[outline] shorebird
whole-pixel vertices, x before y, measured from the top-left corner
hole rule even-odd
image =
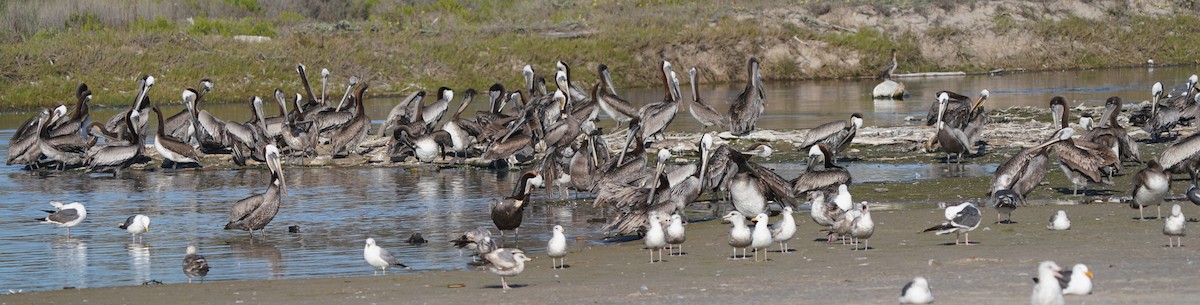
[[[869,250],[869,238],[874,234],[874,223],[871,217],[868,206],[865,202],[860,205],[861,213],[862,215],[852,220],[850,231],[850,236],[855,239],[856,244],[854,250],[858,250],[857,242],[861,239],[863,240],[863,246],[862,250]]]
[[[645,233],[643,240],[646,247],[650,252],[650,263],[655,263],[654,256],[656,250],[659,256],[659,262],[662,262],[661,254],[661,250],[668,245],[666,241],[665,231],[662,225],[662,220],[659,213],[655,212],[650,212],[648,223],[649,228]]]
[[[83,221],[87,215],[87,211],[83,204],[76,202],[65,204],[55,201],[49,202],[56,210],[45,210],[45,212],[50,213],[47,217],[36,219],[44,222],[56,225],[58,227],[63,227],[67,228],[67,238],[70,238],[71,234],[70,229]]]
[[[965,245],[970,245],[969,238],[969,232],[978,227],[981,222],[981,215],[977,207],[968,201],[964,203],[946,208],[944,214],[946,221],[939,225],[928,228],[923,232],[938,231],[934,234],[941,235],[951,233],[956,233],[956,238],[955,245],[959,245],[958,234],[965,236]]]
[[[531,260],[519,249],[498,248],[482,256],[490,271],[495,274],[500,276],[502,281],[502,289],[506,290],[511,289],[506,282],[506,277],[519,275],[523,270],[525,266],[525,262]]]
[[[363,254],[364,260],[375,269],[382,270],[384,275],[386,275],[386,269],[393,266],[396,266],[407,269],[409,267],[399,262],[389,251],[378,246],[373,238],[367,238]],[[378,270],[374,273],[378,276]]]
[[[1062,288],[1057,283],[1062,276],[1060,267],[1054,261],[1043,261],[1038,268],[1037,284],[1035,284],[1031,297],[1031,304],[1036,305],[1060,305],[1064,304],[1064,299],[1062,293]]]
[[[765,248],[771,245],[773,241],[770,230],[768,227],[769,222],[768,217],[765,213],[760,213],[750,221],[756,222],[753,230],[751,234],[751,240],[750,247],[753,248],[755,255],[755,262],[759,261],[758,257],[760,252],[762,251],[763,261],[766,261],[766,257]]]
[[[1174,246],[1182,247],[1181,242],[1182,237],[1186,235],[1186,219],[1182,213],[1180,205],[1174,204],[1172,207],[1171,213],[1166,219],[1164,223],[1163,234],[1167,236],[1169,241],[1168,247],[1176,247]],[[1172,238],[1177,239],[1174,244],[1170,243]]]
[[[192,278],[199,277],[202,282],[204,278],[208,273],[210,269],[209,265],[204,256],[197,254],[197,247],[194,245],[187,245],[186,254],[183,260],[183,272],[188,278],[188,283],[192,283]]]
[[[901,295],[898,300],[900,304],[928,304],[933,302],[934,298],[928,283],[926,279],[922,277],[915,277],[912,281],[908,282],[901,290]]]
[[[568,253],[566,238],[564,234],[564,228],[560,225],[554,225],[552,232],[552,236],[548,242],[547,247],[547,255],[551,257],[552,261],[552,268],[556,269],[565,267],[565,257]],[[554,265],[556,259],[561,261],[559,265]]]
[[[789,206],[784,208],[781,214],[782,218],[779,222],[772,224],[770,228],[771,230],[772,240],[779,243],[781,247],[781,253],[785,253],[789,251],[787,248],[787,242],[794,237],[797,230],[797,228],[793,214],[793,208]]]
[[[1071,270],[1065,270],[1060,272],[1061,276],[1057,278],[1057,283],[1062,290],[1062,295],[1087,295],[1092,293],[1093,288],[1093,284],[1091,279],[1093,275],[1089,270],[1087,266],[1083,264],[1075,264]],[[1033,278],[1034,282],[1040,284],[1040,278]]]
[[[461,257],[463,247],[466,248],[477,251],[472,257],[474,259],[482,255],[490,252],[497,247],[490,237],[491,237],[490,231],[483,227],[479,227],[474,230],[468,231],[463,234],[458,238],[451,241],[454,245],[454,247],[459,249]]]
[[[993,191],[991,197],[988,199],[992,201],[993,206],[997,211],[997,224],[1011,224],[1016,223],[1011,220],[1011,214],[1023,201],[1021,196],[1012,190],[1006,189],[1002,189]],[[1004,220],[999,220],[1002,214],[1006,216]]]
[[[737,211],[732,211],[723,217],[723,220],[733,224],[730,233],[729,245],[733,247],[734,255],[729,259],[745,259],[746,246],[748,248],[751,244],[752,232],[745,222],[746,221],[745,217]],[[737,249],[743,249],[742,256],[739,258],[737,255]]]
[[[1052,215],[1047,226],[1047,229],[1052,230],[1069,230],[1071,226],[1071,223],[1067,216],[1066,212],[1062,210],[1058,210],[1056,214]]]
[[[128,217],[125,222],[119,225],[118,228],[123,229],[130,233],[132,238],[135,240],[140,240],[143,233],[147,233],[150,225],[150,218],[142,214],[138,214],[133,216]]]
[[[669,249],[669,255],[676,255],[675,250],[676,246],[679,250],[678,255],[683,255],[682,248],[682,243],[686,242],[685,228],[683,224],[682,216],[676,213],[671,215],[669,225],[665,228],[666,238]]]

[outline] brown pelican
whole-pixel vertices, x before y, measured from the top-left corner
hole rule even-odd
[[[56,210],[44,210],[50,214],[45,217],[37,220],[56,225],[61,228],[63,227],[67,228],[67,238],[70,238],[70,228],[79,224],[86,218],[87,214],[86,208],[80,202],[74,202],[66,204],[52,200],[50,203]]]
[[[1068,126],[1069,116],[1064,97],[1056,96],[1051,100],[1052,110],[1062,128],[1058,130],[1051,140],[1039,147],[1052,145],[1059,158],[1060,164],[1065,174],[1073,184],[1073,193],[1077,195],[1079,186],[1086,186],[1090,184],[1098,184],[1111,185],[1111,181],[1105,178],[1106,174],[1111,172],[1113,167],[1119,164],[1119,159],[1114,149],[1093,143],[1072,139],[1074,130]]]
[[[331,144],[330,156],[335,155],[345,150],[349,154],[359,153],[358,144],[365,139],[371,127],[371,121],[365,111],[365,93],[368,87],[368,83],[364,82],[359,85],[352,99],[355,101],[355,110],[354,117],[334,133],[330,138],[330,146]]]
[[[965,126],[968,121],[971,104],[971,98],[954,92],[946,91],[940,91],[935,94],[935,100],[931,106],[927,114],[926,121],[926,126],[935,126],[941,115],[941,120],[947,122],[949,126],[960,127]],[[942,106],[943,102],[942,95],[946,96],[945,102],[946,106]],[[944,107],[946,110],[940,110]]]
[[[312,112],[306,111],[306,117],[315,122],[319,130],[323,132],[339,128],[355,118],[354,112],[342,111],[341,108],[350,97],[351,91],[357,86],[359,81],[357,77],[353,76],[349,80],[346,91],[341,101],[336,109],[332,108],[317,112]]]
[[[653,174],[645,187],[625,186],[612,191],[615,195],[608,197],[597,197],[595,205],[603,206],[612,212],[608,221],[600,230],[610,235],[623,235],[638,232],[650,226],[650,217],[654,215],[671,215],[678,211],[676,202],[672,200],[672,194],[669,180],[662,175],[665,170],[665,165],[672,156],[667,149],[661,149],[657,155],[658,161]]]
[[[271,222],[278,212],[283,196],[287,195],[286,182],[280,161],[280,152],[274,144],[268,144],[265,149],[266,166],[271,173],[271,177],[267,190],[263,193],[250,196],[235,203],[230,211],[228,223],[224,226],[225,230],[235,229],[248,231],[252,239],[255,229],[265,236],[264,227]]]
[[[155,141],[154,146],[156,150],[164,159],[172,161],[172,168],[176,168],[179,163],[198,163],[200,158],[195,148],[188,143],[165,133],[167,129],[164,126],[165,120],[160,109],[154,105],[153,110],[157,116],[159,124],[158,132],[155,137]]]
[[[961,163],[962,154],[971,154],[971,144],[969,139],[963,130],[956,127],[949,126],[943,121],[943,117],[949,98],[948,94],[944,93],[938,97],[939,101],[939,113],[937,123],[937,132],[935,136],[940,151],[947,153],[946,162],[950,163],[950,155],[956,155],[956,162]]]
[[[386,276],[386,268],[394,266],[404,268],[409,268],[409,267],[399,262],[389,251],[378,246],[373,238],[367,238],[363,253],[364,259],[367,263],[376,269],[381,269]],[[378,274],[378,270],[376,270],[376,274]]]
[[[705,130],[710,126],[725,126],[727,119],[720,113],[711,106],[705,103],[699,94],[698,83],[698,70],[694,67],[688,70],[693,97],[692,101],[688,106],[688,112],[702,125]]]
[[[826,123],[809,130],[805,136],[804,140],[798,147],[804,151],[819,143],[824,144],[831,147],[834,154],[840,154],[848,148],[856,134],[857,129],[862,127],[863,115],[859,113],[853,113],[847,121],[837,121]]]
[[[430,163],[436,160],[436,158],[444,156],[445,152],[447,146],[452,146],[452,138],[451,134],[443,130],[439,130],[428,134],[416,136],[412,139],[406,138],[415,134],[408,134],[409,126],[400,126],[397,130],[397,135],[405,138],[401,140],[410,142],[414,157],[421,162]]]
[[[522,250],[516,249],[499,248],[481,256],[486,263],[489,270],[493,273],[500,276],[502,280],[502,289],[506,290],[510,289],[505,280],[506,277],[519,275],[523,270],[525,266],[525,262],[532,260],[526,257]]]
[[[1198,172],[1200,174],[1200,133],[1198,133],[1179,140],[1164,150],[1159,159],[1162,166],[1168,173],[1177,174],[1188,173],[1193,187],[1197,185]]]
[[[288,117],[283,126],[281,137],[288,148],[294,151],[301,151],[307,156],[315,156],[316,152],[317,132],[311,129],[312,122],[296,123],[304,118],[302,112],[293,117]],[[275,96],[278,104],[287,114],[285,97],[281,90],[276,89]],[[302,98],[297,92],[296,98],[293,102],[296,106]]]
[[[738,173],[734,175],[729,185],[729,192],[734,207],[744,215],[755,215],[766,212],[768,201],[778,202],[781,206],[786,206],[785,201],[790,201],[793,196],[793,185],[781,177],[771,169],[748,160],[748,154],[732,154],[731,159],[737,164]]]
[[[951,233],[956,233],[956,238],[955,245],[960,245],[957,235],[962,234],[965,238],[965,244],[970,246],[969,237],[969,232],[978,227],[981,222],[981,213],[971,202],[965,202],[955,206],[950,206],[946,208],[944,214],[946,221],[940,224],[924,230],[923,232],[938,231],[934,234],[941,235]]]
[[[462,113],[467,109],[477,93],[474,89],[466,89],[460,106],[446,123],[442,125],[441,129],[447,132],[451,136],[452,149],[455,154],[456,158],[464,157],[468,150],[474,146],[474,140],[481,132],[480,126],[475,122],[461,117]]]
[[[328,101],[323,98],[320,101],[315,98],[306,74],[306,67],[302,64],[297,64],[296,70],[301,79],[301,83],[304,88],[305,98],[304,102],[294,110],[298,113],[314,113],[318,112],[323,108],[328,107]]]
[[[596,186],[598,179],[601,174],[598,170],[600,165],[607,162],[608,158],[608,153],[607,149],[603,148],[600,142],[602,133],[592,122],[588,121],[583,123],[581,129],[585,136],[583,141],[574,149],[576,152],[572,157],[567,171],[571,178],[571,187],[577,190],[587,192],[593,192]]]
[[[973,145],[978,140],[985,125],[991,121],[986,111],[986,108],[983,106],[990,94],[989,90],[985,90],[980,91],[980,96],[967,112],[968,116],[965,125],[960,127],[967,136],[968,144]]]
[[[140,112],[136,111],[130,111],[126,120],[127,127],[131,134],[128,141],[110,142],[106,145],[93,147],[87,150],[87,167],[88,171],[98,172],[105,171],[112,171],[115,176],[119,175],[120,171],[136,162],[142,156],[143,142],[143,132],[136,122],[140,121]]]
[[[166,129],[165,133],[177,139],[188,139],[192,137],[195,132],[195,111],[194,111],[197,94],[193,89],[189,98],[187,91],[181,95],[185,108],[178,113],[167,118],[165,124]],[[206,92],[211,91],[212,85],[211,81],[206,78],[200,81],[201,88]]]
[[[395,127],[399,125],[405,125],[417,121],[420,116],[420,104],[425,96],[425,91],[419,91],[411,94],[391,109],[385,119],[381,124],[375,136],[383,136],[392,132]],[[422,125],[425,122],[421,121]]]
[[[88,89],[87,85],[81,83],[77,88],[76,92],[77,104],[69,117],[63,117],[53,128],[51,132],[51,136],[56,136],[72,134],[77,134],[82,135],[84,131],[84,126],[88,124],[90,113],[87,103],[92,97],[92,92]]]
[[[1011,223],[1011,213],[1018,203],[1023,204],[1026,196],[1044,179],[1048,164],[1048,149],[1043,145],[1021,150],[999,166],[993,173],[992,186],[987,195],[992,204],[1001,213],[997,213],[998,223]],[[996,195],[996,192],[1006,190],[1016,195],[1015,202],[997,200],[999,199],[1008,199],[1009,194]],[[1000,222],[998,214],[1008,214],[1008,219]]]
[[[1137,142],[1132,139],[1124,127],[1119,124],[1118,117],[1122,110],[1123,103],[1120,97],[1114,96],[1106,99],[1105,109],[1096,127],[1084,132],[1080,140],[1091,142],[1110,142],[1115,141],[1118,145],[1118,153],[1120,160],[1141,163],[1139,148]],[[1103,138],[1110,138],[1112,139],[1100,140]]]
[[[1164,170],[1163,166],[1158,163],[1157,160],[1150,160],[1145,168],[1137,173],[1134,180],[1134,184],[1132,192],[1132,200],[1130,206],[1139,210],[1139,219],[1145,220],[1143,208],[1152,205],[1156,207],[1157,213],[1156,219],[1161,219],[1161,206],[1169,190],[1171,177]]]
[[[203,282],[203,278],[209,273],[210,268],[204,256],[197,254],[197,247],[194,245],[188,245],[183,262],[183,271],[188,278],[188,283],[191,283],[193,277],[199,277]]]
[[[755,125],[764,111],[766,105],[765,96],[765,92],[762,83],[762,77],[760,73],[759,61],[755,58],[749,58],[747,85],[743,91],[737,97],[730,106],[729,115],[729,122],[730,132],[735,136],[745,136],[755,129]]]
[[[1162,133],[1169,133],[1172,128],[1177,124],[1182,114],[1178,109],[1169,107],[1163,107],[1159,105],[1159,101],[1164,95],[1162,82],[1156,82],[1152,87],[1151,111],[1149,117],[1143,126],[1142,129],[1151,135],[1151,141],[1157,142]]]
[[[35,167],[42,155],[38,143],[40,131],[39,125],[45,117],[49,115],[49,110],[43,109],[40,115],[36,115],[32,116],[15,131],[9,142],[8,153],[6,165],[20,164],[31,168]]]
[[[896,49],[891,49],[891,60],[889,64],[885,68],[880,75],[877,76],[878,79],[890,79],[898,67],[897,54]]]
[[[607,66],[601,63],[597,68],[599,76],[599,80],[596,86],[593,90],[594,99],[599,107],[611,118],[619,124],[627,122],[638,116],[638,108],[634,107],[631,103],[617,96],[613,82]]]
[[[528,171],[519,178],[514,188],[512,196],[501,199],[492,200],[489,204],[492,221],[501,232],[502,236],[504,231],[509,230],[513,230],[515,234],[519,234],[519,228],[523,220],[523,212],[529,199],[529,194],[532,187],[529,180],[539,176],[538,171]]]
[[[850,173],[845,169],[834,164],[835,154],[824,144],[818,144],[810,148],[809,157],[809,166],[805,173],[802,174],[790,181],[792,188],[793,195],[798,196],[812,191],[825,192],[834,190],[840,185],[850,184],[852,180]],[[821,169],[816,169],[816,166],[823,158],[825,166]]]
[[[110,118],[104,126],[108,130],[115,131],[122,135],[121,139],[128,140],[128,136],[134,134],[124,122],[125,118],[132,112],[139,112],[139,120],[134,122],[140,130],[144,131],[149,118],[148,108],[150,104],[148,92],[155,82],[154,76],[145,75],[139,79],[139,88],[135,98],[134,103],[130,108]]]
[[[90,146],[84,138],[76,134],[67,135],[56,137],[50,137],[50,124],[59,114],[55,111],[50,111],[45,113],[43,118],[39,121],[37,128],[38,132],[37,141],[38,150],[49,159],[60,163],[60,169],[64,169],[69,166],[84,164],[87,160],[87,151]]]
[[[433,126],[441,119],[448,108],[450,101],[453,100],[454,92],[450,88],[444,87],[440,87],[437,92],[438,99],[431,104],[422,106],[420,110],[422,113],[422,118],[427,126]]]
[[[679,93],[676,80],[674,80],[674,73],[671,69],[671,64],[667,61],[662,61],[662,78],[665,90],[662,102],[648,104],[640,108],[638,114],[641,125],[642,138],[646,141],[651,142],[658,138],[663,138],[667,126],[672,122],[679,107]]]

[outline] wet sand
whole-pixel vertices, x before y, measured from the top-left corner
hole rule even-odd
[[[823,236],[806,214],[797,214],[800,231],[789,247],[797,251],[780,254],[778,244],[767,255],[770,261],[730,260],[731,248],[726,245],[729,225],[711,221],[689,223],[683,256],[666,256],[664,262],[650,264],[648,251],[641,249],[641,240],[604,245],[581,241],[572,244],[566,269],[553,270],[545,253],[533,253],[526,272],[508,281],[516,287],[508,292],[499,289],[499,278],[489,272],[467,270],[413,273],[395,271],[385,276],[370,276],[372,270],[364,263],[361,277],[140,286],[37,292],[0,296],[0,304],[114,304],[125,303],[218,304],[335,304],[402,303],[459,304],[486,302],[493,304],[626,303],[720,304],[755,302],[768,304],[830,302],[838,304],[895,304],[900,288],[915,275],[929,278],[938,304],[1018,304],[1028,302],[1037,262],[1052,259],[1066,268],[1078,262],[1090,265],[1096,287],[1093,296],[1067,296],[1068,304],[1182,304],[1200,294],[1199,244],[1192,238],[1184,238],[1182,248],[1167,248],[1160,220],[1132,220],[1138,213],[1124,204],[1091,204],[1064,206],[1039,205],[1017,209],[1013,225],[983,224],[970,236],[974,245],[953,246],[953,236],[918,232],[943,220],[942,211],[930,205],[898,210],[875,209],[872,214],[878,226],[869,251],[851,251],[851,246],[814,241]],[[1069,231],[1050,231],[1045,228],[1049,215],[1060,209],[1066,210],[1074,226]],[[361,260],[360,249],[347,249],[346,260]],[[1200,215],[1200,208],[1185,202],[1185,215]],[[994,210],[983,209],[985,221],[995,219]]]

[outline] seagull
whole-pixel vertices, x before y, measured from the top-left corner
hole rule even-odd
[[[760,213],[750,221],[756,221],[751,237],[751,242],[750,247],[754,249],[755,255],[755,261],[758,262],[758,253],[763,251],[763,261],[766,261],[766,255],[764,249],[773,243],[772,235],[768,227],[768,216],[764,213]]]
[[[150,221],[149,217],[141,214],[139,214],[128,217],[124,223],[118,226],[118,228],[123,229],[130,233],[135,240],[140,239],[141,234],[148,232]]]
[[[523,270],[525,266],[525,262],[532,260],[526,257],[522,250],[517,249],[499,248],[481,256],[487,264],[490,271],[495,274],[501,276],[502,284],[502,289],[506,290],[510,289],[505,280],[506,277],[519,275]]]
[[[1163,234],[1168,236],[1168,247],[1181,246],[1181,239],[1185,234],[1186,225],[1185,227],[1186,220],[1181,211],[1181,208],[1177,203],[1172,206],[1171,214],[1166,218],[1163,230]],[[1171,238],[1175,238],[1177,240],[1176,244],[1171,244]]]
[[[1061,286],[1056,283],[1062,278],[1061,269],[1054,261],[1045,261],[1040,263],[1038,270],[1037,284],[1035,284],[1031,297],[1031,304],[1036,305],[1060,305],[1064,304],[1063,292]]]
[[[54,224],[58,227],[67,227],[67,237],[70,238],[70,228],[79,224],[86,218],[87,214],[86,208],[80,202],[74,202],[67,204],[51,200],[50,205],[55,207],[56,211],[45,210],[45,212],[50,213],[47,217],[36,219],[47,223]]]
[[[1093,275],[1089,270],[1087,266],[1083,264],[1077,264],[1073,266],[1072,270],[1063,271],[1061,276],[1065,279],[1070,279],[1067,281],[1059,280],[1060,285],[1063,289],[1063,295],[1087,295],[1092,293],[1093,284],[1091,279]]]
[[[490,252],[497,247],[491,238],[491,234],[489,230],[483,227],[480,227],[474,230],[466,232],[457,239],[451,241],[454,245],[454,247],[459,249],[461,257],[463,247],[464,248],[468,248],[476,251],[472,258],[474,259],[477,257]]]
[[[772,238],[773,241],[780,243],[781,249],[781,253],[789,252],[786,245],[786,242],[793,238],[797,230],[795,220],[792,214],[794,210],[790,207],[785,207],[782,213],[782,220],[770,226]]]
[[[1069,230],[1071,225],[1071,221],[1067,218],[1066,211],[1060,210],[1050,218],[1050,224],[1046,226],[1048,230]]]
[[[675,246],[678,246],[679,250],[679,255],[683,255],[682,250],[682,243],[684,243],[686,239],[685,233],[685,229],[683,225],[682,216],[678,214],[672,214],[670,223],[665,231],[666,235],[666,239],[669,249],[669,255],[675,255],[674,250]]]
[[[935,235],[941,235],[951,233],[956,233],[956,240],[955,245],[959,245],[957,234],[963,234],[965,238],[965,244],[970,246],[969,239],[969,231],[973,230],[978,227],[981,221],[981,215],[979,210],[970,202],[965,202],[955,206],[947,207],[945,211],[945,217],[947,220],[941,224],[924,230],[923,232],[936,231]]]
[[[848,242],[852,244],[854,243],[853,236],[850,235],[854,220],[863,215],[861,208],[851,208],[843,213],[840,217],[836,219],[832,227],[832,233],[839,237],[844,245]],[[852,207],[856,206],[852,203],[849,203]]]
[[[901,304],[928,304],[933,302],[934,298],[928,283],[926,279],[922,277],[915,277],[912,281],[908,283],[902,288],[902,292],[898,302]]]
[[[733,225],[730,232],[730,238],[729,245],[733,247],[734,253],[733,257],[730,259],[739,259],[736,249],[743,249],[741,259],[744,259],[746,250],[744,249],[752,244],[751,243],[752,233],[745,223],[745,218],[739,211],[732,211],[723,217],[724,220],[729,222]]]
[[[997,224],[1014,224],[1011,220],[1011,214],[1018,206],[1022,201],[1022,197],[1015,192],[1009,189],[1001,189],[992,193],[992,199],[994,203],[994,206],[997,211]],[[1001,213],[1007,216],[1005,220],[1000,220]]]
[[[210,268],[204,256],[197,254],[197,247],[194,245],[188,245],[183,262],[183,271],[188,278],[188,283],[192,283],[192,277],[200,277],[201,281],[207,274]]]
[[[386,276],[386,268],[393,266],[397,266],[408,269],[409,267],[399,262],[389,251],[378,246],[373,238],[367,238],[365,247],[363,251],[363,256],[365,261],[376,269],[381,269]],[[376,270],[376,275],[378,274],[378,270]]]
[[[643,240],[645,245],[650,251],[651,258],[649,263],[654,263],[654,253],[656,249],[659,253],[659,261],[662,261],[661,254],[662,248],[667,246],[667,244],[664,230],[662,226],[662,220],[659,213],[652,212],[649,221],[649,229],[645,234]]]
[[[865,202],[861,204],[861,215],[852,221],[850,229],[850,234],[856,242],[860,239],[864,239],[863,244],[863,250],[869,250],[869,239],[873,234],[874,230],[874,226],[868,206]],[[855,250],[859,250],[856,243]]]
[[[552,236],[548,242],[547,249],[547,255],[552,258],[552,268],[556,269],[565,267],[565,257],[568,253],[566,239],[564,233],[564,228],[560,225],[555,225],[553,228]],[[561,260],[560,265],[554,265],[555,259]]]

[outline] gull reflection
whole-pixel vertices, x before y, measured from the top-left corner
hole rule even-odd
[[[72,287],[83,288],[87,287],[88,259],[87,252],[88,248],[86,243],[80,239],[58,239],[53,242],[51,250],[54,257],[53,266],[59,279],[57,282],[66,287]]]
[[[149,245],[142,243],[130,243],[126,246],[130,262],[130,267],[133,272],[134,283],[143,283],[151,280],[150,276],[151,272],[150,247]]]

